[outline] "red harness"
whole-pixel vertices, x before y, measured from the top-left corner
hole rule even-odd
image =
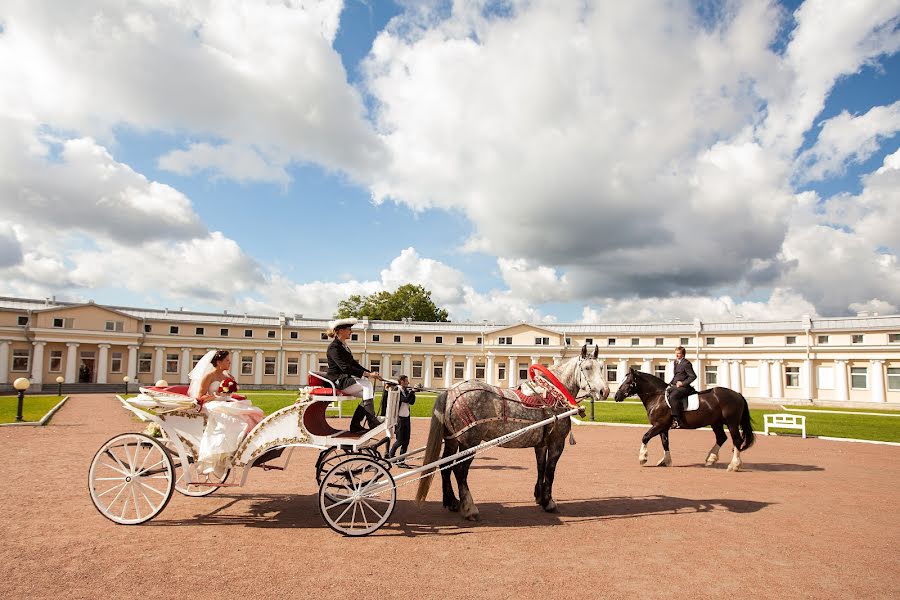
[[[544,366],[540,364],[534,364],[529,367],[529,376],[531,379],[535,379],[535,371],[540,372],[542,378],[544,378],[558,390],[572,406],[577,406],[577,402],[575,399],[552,372]]]

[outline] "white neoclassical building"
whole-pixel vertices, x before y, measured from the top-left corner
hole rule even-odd
[[[719,385],[740,391],[749,399],[851,403],[900,403],[900,316],[861,315],[844,318],[804,318],[795,320],[618,324],[444,323],[364,321],[355,328],[351,346],[357,358],[371,369],[395,376],[402,373],[428,388],[443,388],[472,377],[503,387],[516,386],[532,363],[553,364],[578,351],[583,344],[597,345],[613,391],[629,366],[666,378],[675,346],[684,345],[698,375],[697,388]],[[185,383],[192,366],[209,348],[232,350],[233,369],[242,386],[298,387],[305,384],[307,371],[323,369],[328,341],[324,336],[327,320],[284,315],[270,316],[124,307],[0,297],[0,387],[19,377],[29,377],[34,384],[53,385],[59,376],[68,384],[122,384],[124,377],[147,384],[163,378],[170,383]]]

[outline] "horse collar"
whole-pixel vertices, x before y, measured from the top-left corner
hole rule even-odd
[[[539,372],[542,378],[544,378],[560,392],[572,406],[576,406],[577,402],[568,390],[549,369],[539,364],[534,364],[529,367],[529,376],[533,379],[535,379],[535,371]]]

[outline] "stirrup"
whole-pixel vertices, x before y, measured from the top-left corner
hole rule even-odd
[[[678,419],[674,417],[672,419],[672,424],[669,429],[679,429],[683,428],[681,424],[679,419]]]

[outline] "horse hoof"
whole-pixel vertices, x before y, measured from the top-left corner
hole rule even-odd
[[[543,506],[545,512],[549,512],[552,513],[557,512],[557,503],[552,498],[547,504]]]
[[[639,459],[639,463],[642,467],[643,466],[648,462],[648,459],[646,458],[641,458],[643,459]]]
[[[465,516],[465,519],[469,521],[479,521],[480,519],[480,515],[477,511],[473,513]]]
[[[449,511],[454,512],[459,512],[460,508],[460,505],[458,501],[454,501],[452,502],[444,502],[444,505]]]

